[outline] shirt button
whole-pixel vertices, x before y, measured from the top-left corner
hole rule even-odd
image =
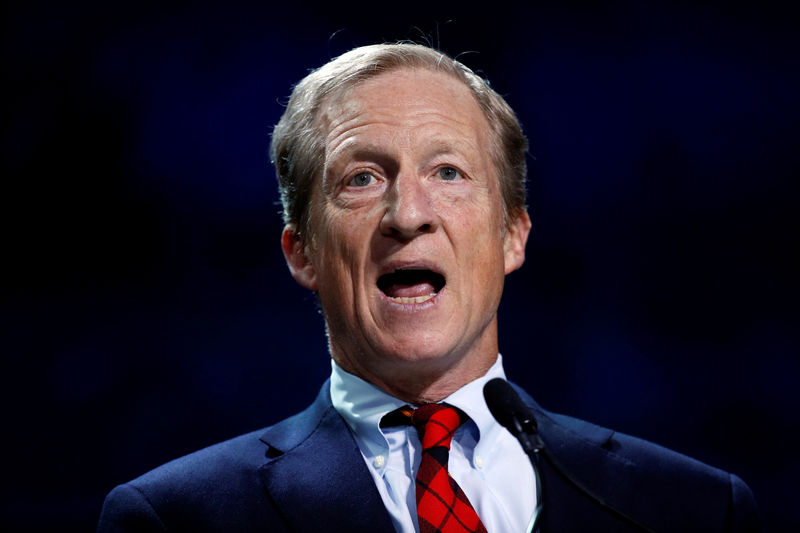
[[[482,468],[483,468],[483,461],[482,459],[479,455],[475,457],[475,464],[479,469]]]
[[[375,468],[379,468],[383,467],[385,463],[385,459],[384,456],[380,455],[375,457],[373,461],[373,465]]]

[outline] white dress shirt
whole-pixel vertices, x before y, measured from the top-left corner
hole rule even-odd
[[[471,419],[456,430],[451,446],[448,470],[470,500],[489,533],[521,533],[530,530],[537,498],[532,466],[515,437],[496,422],[487,407],[483,395],[483,385],[491,379],[498,377],[505,379],[501,355],[485,375],[465,385],[442,401],[462,409]],[[379,423],[386,413],[407,404],[365,381],[343,370],[333,360],[330,388],[333,407],[340,413],[353,433],[359,448],[397,531],[401,533],[418,532],[415,492],[415,478],[421,459],[421,446],[416,429],[410,426],[380,428]]]

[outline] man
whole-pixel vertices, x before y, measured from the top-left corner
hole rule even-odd
[[[486,83],[463,65],[430,48],[400,43],[356,48],[310,74],[295,87],[286,111],[273,133],[272,154],[279,178],[286,225],[280,240],[291,274],[298,283],[316,293],[324,313],[332,362],[332,376],[309,409],[278,424],[178,459],[112,491],[103,509],[98,531],[532,531],[758,531],[758,520],[751,492],[738,478],[657,446],[580,421],[544,411],[523,391],[524,410],[537,420],[543,458],[535,469],[516,439],[493,419],[483,395],[484,385],[493,378],[505,378],[498,350],[496,315],[505,275],[521,266],[531,224],[525,208],[525,139],[513,111]]]

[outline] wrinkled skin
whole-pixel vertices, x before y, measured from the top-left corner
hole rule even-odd
[[[321,122],[327,133],[323,174],[312,193],[309,237],[301,239],[290,224],[283,232],[282,245],[292,275],[300,285],[317,292],[325,315],[332,358],[343,368],[405,401],[420,403],[440,400],[466,383],[484,374],[497,358],[497,311],[506,274],[522,266],[531,221],[524,210],[506,224],[498,178],[489,153],[489,126],[471,92],[461,82],[445,74],[422,69],[402,69],[384,73],[363,82],[326,104]],[[442,275],[446,284],[437,291],[432,283],[423,281],[393,288],[387,294],[378,287],[378,278],[397,269],[425,269]]]

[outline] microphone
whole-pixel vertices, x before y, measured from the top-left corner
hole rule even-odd
[[[546,447],[538,434],[537,423],[532,411],[521,399],[509,383],[501,378],[494,378],[484,385],[484,396],[488,407],[495,419],[513,435],[517,438],[525,452],[535,464],[538,460],[538,453]]]
[[[534,488],[536,496],[536,506],[527,532],[538,531],[537,526],[543,506],[542,486],[538,466],[538,453],[543,450],[545,446],[538,434],[537,423],[532,411],[522,400],[508,382],[501,378],[494,378],[486,383],[484,387],[484,398],[491,413],[497,421],[511,433],[519,442],[523,450],[528,456],[533,469],[534,479]]]

